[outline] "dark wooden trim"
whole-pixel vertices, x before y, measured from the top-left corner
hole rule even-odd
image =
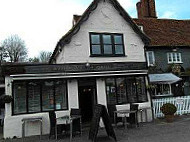
[[[133,70],[148,70],[146,62],[111,62],[107,63],[90,63],[90,66],[86,66],[86,63],[79,63],[65,64],[61,64],[43,65],[32,65],[34,66],[28,65],[18,65],[20,66],[14,65],[10,66],[12,65],[3,66],[2,74],[6,76],[6,75],[23,74],[38,74],[57,73],[69,73],[90,72],[112,71]]]

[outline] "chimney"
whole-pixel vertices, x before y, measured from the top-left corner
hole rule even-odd
[[[156,0],[139,0],[141,1],[136,4],[138,17],[139,19],[144,18],[157,18],[156,14],[155,1]]]

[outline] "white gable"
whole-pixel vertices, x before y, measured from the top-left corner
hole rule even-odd
[[[83,63],[88,62],[92,63],[101,62],[145,62],[144,49],[144,44],[139,36],[133,30],[130,25],[123,18],[119,13],[113,6],[112,4],[106,1],[101,1],[98,5],[98,6],[90,15],[87,21],[86,21],[82,24],[78,33],[72,37],[72,39],[70,43],[65,45],[62,50],[56,58],[56,63]],[[124,40],[125,52],[126,56],[124,57],[90,57],[90,45],[89,32],[106,33],[119,33],[123,34]]]

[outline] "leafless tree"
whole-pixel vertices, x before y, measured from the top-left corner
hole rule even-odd
[[[49,62],[50,56],[51,58],[52,53],[47,51],[41,51],[39,57],[40,62],[46,63]]]
[[[0,47],[0,65],[3,61],[4,63],[6,58],[7,58],[7,54],[4,47]]]
[[[4,47],[6,54],[7,52],[8,57],[8,61],[13,62],[22,62],[26,61],[27,57],[27,48],[25,46],[25,42],[17,35],[13,35],[4,40],[1,46]]]
[[[29,58],[29,62],[33,62],[36,63],[40,62],[38,57],[33,57],[35,58]]]

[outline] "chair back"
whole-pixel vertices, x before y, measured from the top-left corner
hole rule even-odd
[[[55,111],[50,111],[49,113],[50,125],[51,127],[55,127],[56,123],[56,116]]]
[[[117,111],[122,110],[130,110],[130,104],[124,104],[122,105],[116,105],[116,107]],[[125,114],[118,114],[117,117],[129,117],[129,113]]]
[[[81,115],[81,109],[77,109],[71,108],[70,116],[79,115]]]
[[[130,104],[124,104],[122,105],[116,105],[117,112],[119,110],[130,110]]]

